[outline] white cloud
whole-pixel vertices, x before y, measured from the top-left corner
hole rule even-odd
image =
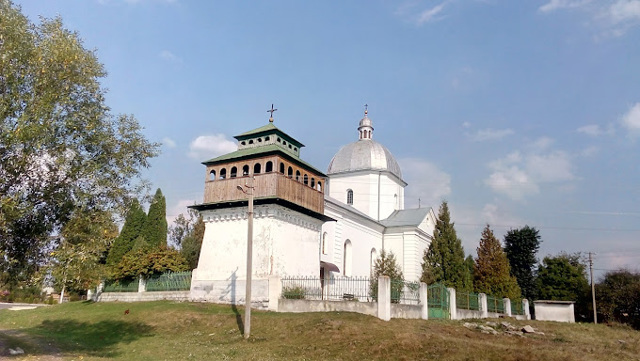
[[[181,199],[171,206],[167,208],[167,217],[166,215],[167,222],[170,227],[172,226],[174,221],[179,214],[182,214],[188,217],[187,213],[188,211],[187,207],[198,203],[194,200],[189,200]]]
[[[510,135],[514,134],[514,131],[510,129],[493,129],[487,128],[489,129],[478,130],[475,134],[469,135],[472,140],[478,142],[494,140],[498,140]]]
[[[419,15],[417,19],[417,25],[421,25],[425,23],[434,21],[438,20],[442,18],[442,16],[438,16],[442,11],[447,3],[446,1],[440,4],[433,7],[429,9],[422,11]]]
[[[418,206],[418,199],[421,199],[421,205],[432,206],[440,204],[442,199],[451,193],[451,176],[447,173],[441,170],[435,165],[425,160],[414,158],[406,158],[398,160],[403,170],[403,175],[408,185],[405,192],[405,203],[408,208]]]
[[[629,22],[640,21],[640,0],[618,0],[608,8],[608,14],[611,20],[615,24]]]
[[[543,151],[549,148],[554,142],[553,138],[543,136],[535,140],[535,141],[531,143],[530,148],[531,148],[535,151]]]
[[[591,124],[592,125],[587,125],[577,128],[577,132],[592,136],[598,136],[602,134],[603,132],[600,127],[599,125]]]
[[[182,63],[182,59],[173,53],[168,50],[163,50],[159,53],[159,57],[160,57],[165,60],[174,63]]]
[[[162,140],[163,145],[167,146],[169,148],[175,148],[177,144],[176,143],[175,141],[168,137],[164,137]]]
[[[554,11],[559,9],[576,8],[581,7],[591,2],[591,0],[552,0],[545,4],[539,7],[539,11],[544,12],[549,12]]]
[[[580,152],[580,155],[584,157],[590,157],[596,155],[600,150],[599,148],[594,146],[591,146],[584,149]]]
[[[522,200],[529,196],[539,193],[542,184],[564,183],[575,179],[571,156],[563,151],[551,151],[547,149],[552,142],[551,138],[540,138],[530,147],[531,152],[524,154],[517,151],[509,154],[505,157],[492,162],[488,165],[492,172],[484,183],[497,193],[502,194],[514,200]]]
[[[463,128],[469,128],[471,127],[471,123],[467,121],[466,121],[462,123]]]
[[[630,136],[636,136],[640,135],[640,101],[630,108],[622,117],[621,122],[624,128],[626,128]]]
[[[190,143],[190,150],[188,154],[191,157],[197,159],[208,159],[237,150],[237,146],[236,142],[227,139],[224,134],[215,134],[209,135],[199,136]]]

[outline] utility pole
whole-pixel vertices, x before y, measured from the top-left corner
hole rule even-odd
[[[591,281],[592,301],[593,305],[594,321],[595,324],[597,324],[597,315],[596,306],[595,289],[595,285],[593,273],[593,263],[592,252],[589,252],[589,264]]]
[[[247,189],[246,192],[243,186],[236,186],[239,190],[248,195],[248,224],[247,247],[247,256],[246,279],[245,306],[244,338],[248,339],[250,335],[251,315],[251,294],[252,272],[252,258],[253,224],[253,211],[254,189],[253,182],[254,178],[252,175],[249,179],[249,184],[245,185]]]

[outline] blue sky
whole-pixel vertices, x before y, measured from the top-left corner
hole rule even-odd
[[[357,139],[356,128],[366,102],[375,128],[374,139],[387,146],[401,163],[406,182],[406,206],[437,206],[446,198],[466,252],[474,255],[483,226],[488,222],[500,239],[508,229],[530,225],[539,228],[543,241],[539,256],[561,252],[596,252],[595,265],[599,272],[619,267],[640,268],[640,0],[503,0],[237,1],[227,2],[172,0],[17,0],[31,20],[60,15],[68,28],[77,31],[106,67],[107,103],[115,113],[135,114],[149,139],[163,143],[162,153],[144,175],[167,196],[169,218],[185,211],[186,205],[202,201],[205,173],[200,161],[234,150],[233,135],[267,124],[267,110],[274,102],[276,125],[305,144],[301,156],[322,171],[341,146]]]

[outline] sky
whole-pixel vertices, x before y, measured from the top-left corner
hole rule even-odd
[[[93,49],[109,74],[101,82],[109,91],[105,101],[115,114],[134,114],[150,140],[162,143],[161,153],[143,175],[166,194],[168,219],[186,211],[186,206],[203,201],[205,168],[200,162],[236,149],[233,136],[267,124],[272,103],[277,109],[274,124],[303,143],[302,158],[324,172],[340,147],[358,139],[357,127],[366,103],[375,129],[373,138],[387,147],[399,161],[406,183],[406,207],[437,207],[446,199],[466,253],[475,255],[482,229],[488,223],[500,240],[508,230],[528,225],[539,229],[542,241],[538,257],[566,252],[593,252],[596,275],[622,267],[640,271],[640,0],[409,0],[313,1],[65,0],[13,0],[31,20],[60,16],[68,29],[78,32],[87,49]]]

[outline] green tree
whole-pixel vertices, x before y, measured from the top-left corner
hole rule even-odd
[[[155,248],[163,246],[167,248],[167,235],[168,227],[166,219],[166,200],[162,193],[160,188],[158,188],[151,202],[144,226],[143,236],[151,248]]]
[[[590,289],[587,277],[585,264],[581,262],[581,255],[562,253],[556,256],[548,256],[544,258],[538,269],[536,281],[538,299],[545,300],[549,300],[572,301],[576,302],[574,309],[576,314],[576,319],[584,321],[592,319],[592,308],[590,308]]]
[[[182,255],[176,250],[165,247],[161,247],[153,249],[143,249],[134,250],[126,254],[112,269],[111,278],[115,280],[134,280],[139,276],[148,277],[154,275],[159,275],[166,272],[180,272],[188,270],[188,266],[186,261]]]
[[[150,142],[142,135],[140,126],[133,116],[122,115],[114,116],[105,102],[105,92],[99,82],[106,74],[94,51],[85,49],[78,34],[65,29],[60,18],[41,20],[39,24],[32,24],[10,0],[0,0],[0,101],[0,212],[0,270],[3,280],[12,283],[27,279],[38,269],[51,246],[49,235],[60,230],[77,208],[100,211],[113,209],[119,212],[131,194],[137,194],[143,187],[143,182],[137,182],[141,169],[149,166],[149,158],[157,155],[158,145]]]
[[[461,241],[457,236],[453,223],[451,222],[449,209],[446,200],[441,205],[439,210],[438,219],[435,227],[434,236],[429,248],[423,255],[422,270],[421,281],[430,284],[437,282],[456,289],[459,291],[471,291],[471,278],[467,268],[464,264],[464,252]]]
[[[481,292],[496,297],[506,297],[512,300],[518,300],[521,296],[521,292],[514,276],[510,275],[510,267],[506,255],[501,246],[499,241],[494,235],[488,224],[482,232],[482,236],[477,249],[477,256],[474,269],[474,285],[477,292]]]
[[[186,236],[182,242],[182,246],[180,252],[187,261],[187,262],[191,270],[197,268],[200,255],[201,248],[204,236],[205,226],[202,216],[198,215],[190,233]]]
[[[536,299],[536,292],[535,267],[538,261],[535,255],[539,249],[541,241],[539,231],[532,227],[526,226],[522,228],[508,231],[504,238],[504,248],[511,267],[511,273],[515,276],[524,298],[531,300]]]
[[[369,294],[373,299],[377,299],[378,291],[378,278],[383,275],[388,276],[393,281],[404,281],[404,277],[401,268],[396,259],[392,251],[387,252],[383,249],[374,263],[373,279],[371,281]],[[403,288],[403,284],[399,282],[392,282],[391,286],[392,302],[398,302]]]
[[[466,271],[465,277],[467,277],[466,283],[471,286],[469,286],[469,291],[473,290],[473,283],[474,267],[475,263],[473,257],[469,254],[465,259],[464,264]]]
[[[609,271],[600,282],[596,286],[597,307],[599,320],[607,322],[613,321],[628,324],[640,331],[640,273],[626,270]]]
[[[111,266],[118,264],[121,260],[123,256],[133,249],[136,243],[140,244],[139,238],[142,237],[144,241],[143,231],[146,220],[146,215],[140,204],[137,200],[134,200],[129,210],[125,219],[125,222],[119,235],[114,241],[107,258],[107,264]]]

